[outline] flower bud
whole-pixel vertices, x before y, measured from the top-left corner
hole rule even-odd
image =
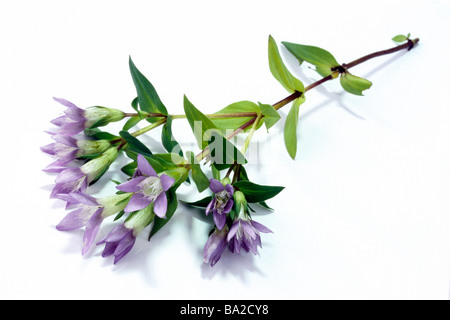
[[[126,116],[123,112],[117,109],[102,107],[97,106],[89,108],[84,111],[84,115],[86,119],[86,125],[85,123],[86,128],[94,128],[107,125],[112,122],[116,122],[121,120]]]
[[[78,148],[77,157],[89,156],[93,156],[101,154],[107,150],[111,147],[111,143],[109,141],[105,140],[78,140],[76,143]]]

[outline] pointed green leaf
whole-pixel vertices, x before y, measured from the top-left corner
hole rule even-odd
[[[197,187],[197,188],[200,193],[204,191],[209,188],[210,182],[210,181],[204,173],[201,168],[199,163],[196,160],[194,153],[190,152],[187,152],[187,156],[190,162],[192,170],[192,178]]]
[[[193,202],[189,202],[181,201],[180,199],[180,202],[186,205],[197,208],[205,208],[210,204],[213,199],[213,198],[211,195],[200,200]]]
[[[223,137],[221,130],[218,129],[213,122],[196,108],[185,96],[184,107],[186,116],[198,143],[199,148],[203,150],[208,149],[212,164],[224,165],[229,166],[234,163],[246,163],[245,157],[242,154],[232,143]]]
[[[341,74],[341,76],[340,81],[342,86],[346,91],[355,95],[363,96],[363,91],[368,89],[372,86],[371,82],[367,80],[353,75],[348,72]]]
[[[264,104],[259,103],[259,107],[261,111],[261,112],[264,116],[264,122],[266,126],[267,130],[268,130],[276,124],[281,118],[280,114],[277,111],[272,105]]]
[[[165,218],[161,218],[157,216],[155,216],[154,220],[154,224],[149,235],[148,241],[149,240],[158,232],[170,221],[174,214],[178,206],[178,202],[177,197],[175,190],[174,191],[172,187],[167,193],[168,203],[167,209],[166,216]]]
[[[172,131],[172,118],[169,116],[167,116],[167,120],[163,127],[162,132],[162,143],[165,149],[170,153],[176,153],[180,155],[181,156],[183,156],[183,152],[179,144],[175,139],[173,136]]]
[[[246,199],[249,203],[259,203],[265,201],[274,197],[280,193],[285,187],[271,186],[265,186],[256,184],[249,181],[242,180],[244,181],[239,181],[233,184],[233,186],[240,190],[245,195]]]
[[[232,118],[212,118],[211,120],[222,132],[226,132],[228,130],[235,130],[239,128],[246,123],[253,119],[250,117],[234,117]],[[252,102],[248,101],[241,101],[232,104],[219,111],[214,115],[239,113],[243,112],[248,113],[257,113],[260,111],[258,105]],[[252,128],[247,128],[246,131],[250,130]]]
[[[287,42],[283,42],[283,45],[300,61],[300,65],[304,60],[305,61],[315,66],[317,71],[321,76],[325,77],[333,73],[331,69],[340,65],[336,60],[334,56],[329,52],[323,49],[318,47],[296,44]]]
[[[120,135],[127,143],[128,144],[127,151],[139,153],[145,156],[151,157],[153,155],[151,151],[138,139],[130,134],[130,133],[126,131],[122,131],[121,130]]]
[[[398,35],[393,38],[391,39],[395,42],[398,43],[402,43],[408,40],[409,37],[404,35]]]
[[[273,75],[288,92],[293,93],[297,91],[300,92],[304,92],[304,85],[299,79],[295,78],[287,68],[282,60],[278,47],[273,37],[271,35],[269,38],[269,63],[270,69]]]
[[[295,159],[297,152],[297,131],[300,105],[305,102],[304,96],[302,96],[294,101],[294,102],[286,119],[284,130],[284,138],[286,147],[288,152],[292,159]]]
[[[184,108],[187,119],[189,123],[197,141],[199,149],[204,149],[208,146],[212,131],[220,131],[211,120],[207,117],[201,112],[190,102],[186,96],[184,98]]]
[[[142,111],[150,113],[161,113],[167,116],[167,110],[161,101],[155,89],[148,79],[137,69],[130,56],[129,60],[129,64],[131,75],[137,91],[139,105]]]

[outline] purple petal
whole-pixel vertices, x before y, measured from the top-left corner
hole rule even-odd
[[[71,136],[77,134],[81,132],[85,129],[85,121],[80,121],[76,122],[67,122],[61,126],[60,125],[60,129],[58,131],[59,134]]]
[[[213,208],[215,204],[216,200],[214,197],[213,199],[208,205],[206,209],[206,215],[208,216],[210,212]]]
[[[154,211],[157,216],[161,218],[165,218],[166,217],[167,209],[167,197],[165,193],[163,191],[156,199],[154,203]]]
[[[238,219],[238,221],[234,222],[227,236],[227,241],[229,242],[235,235],[236,234],[240,224]]]
[[[142,193],[135,193],[131,198],[124,210],[127,213],[137,211],[145,208],[152,202],[146,198]]]
[[[252,220],[251,223],[252,226],[258,231],[265,233],[273,233],[272,231],[260,223],[257,222]]]
[[[75,121],[85,121],[84,111],[81,109],[75,106],[67,109],[66,108],[65,114],[71,119]]]
[[[83,244],[82,255],[86,254],[89,250],[94,242],[99,230],[103,220],[101,213],[103,212],[103,208],[99,208],[95,213],[89,220],[86,225],[86,229],[83,240]]]
[[[120,240],[118,245],[115,251],[114,250],[114,255],[117,256],[124,252],[126,250],[131,246],[131,248],[134,244],[136,239],[133,235],[133,231],[131,229],[124,238]]]
[[[147,178],[143,176],[139,176],[139,177],[134,178],[131,180],[115,187],[120,191],[132,193],[137,192],[141,189],[138,185]]]
[[[115,242],[111,242],[113,243],[106,243],[105,247],[102,253],[102,257],[104,258],[109,256],[113,254],[118,244]],[[103,244],[104,242],[100,243],[96,244],[98,245]]]
[[[120,254],[115,254],[114,265],[118,263],[121,259],[131,251],[133,247],[136,240],[135,238],[134,238],[132,243],[127,246],[124,250],[122,250]]]
[[[99,204],[95,198],[87,194],[78,192],[79,193],[72,193],[68,195],[73,199],[73,203],[86,204],[84,205],[93,206],[99,206]]]
[[[223,213],[226,214],[230,213],[231,209],[232,210],[234,203],[235,202],[231,199],[229,199],[223,210]]]
[[[40,148],[41,151],[48,154],[52,155],[56,155],[56,143],[51,143],[51,144],[41,147]]]
[[[87,214],[85,210],[79,209],[73,211],[66,215],[64,219],[57,225],[56,229],[60,231],[70,231],[78,229],[84,227],[91,216]]]
[[[161,174],[160,181],[164,191],[168,191],[173,185],[175,183],[175,179],[173,178],[163,174],[162,176]]]
[[[74,108],[72,107],[79,108],[76,105],[70,102],[69,101],[62,98],[53,97],[54,100],[59,103],[69,108]]]
[[[221,182],[215,179],[210,179],[210,188],[214,193],[218,193],[224,191],[225,189],[225,188]]]
[[[74,181],[78,180],[84,176],[84,174],[81,170],[80,168],[68,168],[60,173],[57,177],[55,182],[59,184],[60,183],[65,183]]]
[[[75,192],[85,192],[87,187],[87,181],[86,177],[82,177],[84,178],[74,181],[66,183],[59,183],[55,185],[52,192],[50,196],[52,198],[59,198],[63,200],[65,199],[60,198],[60,196],[61,195],[67,194]]]
[[[226,214],[222,213],[223,214],[214,214],[213,217],[215,224],[219,230],[222,230],[226,223]]]
[[[60,127],[67,123],[68,119],[67,116],[63,115],[63,116],[58,117],[50,121],[50,123],[51,123],[59,127]]]
[[[242,221],[241,223],[242,227],[247,235],[253,239],[257,238],[256,237],[256,235],[255,231],[249,221]]]
[[[234,193],[234,187],[229,184],[228,183],[225,187],[225,189],[230,197],[232,197]]]
[[[53,135],[52,137],[55,141],[59,143],[70,147],[77,148],[77,141],[75,138],[67,136],[59,135]]]
[[[152,176],[157,177],[157,173],[155,171],[144,156],[140,154],[138,154],[137,159],[138,168],[141,173],[148,176]]]
[[[127,228],[122,224],[117,226],[103,239],[103,240],[96,244],[99,244],[117,242],[123,239],[130,231],[131,230]]]

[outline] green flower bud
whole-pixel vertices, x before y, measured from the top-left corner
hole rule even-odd
[[[116,122],[121,120],[126,116],[121,110],[110,108],[96,106],[89,108],[84,111],[84,115],[86,119],[86,128],[94,128],[104,126],[112,122]]]

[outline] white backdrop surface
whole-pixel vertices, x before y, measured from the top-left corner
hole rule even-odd
[[[448,299],[450,267],[450,132],[449,1],[422,1],[225,1],[39,1],[3,0],[0,4],[0,90],[3,180],[1,193],[2,207],[1,213],[0,298],[7,299]],[[363,55],[394,46],[390,40],[394,35],[409,32],[422,41],[413,51],[373,60],[354,69],[353,73],[369,79],[375,84],[362,98],[346,94],[335,81],[310,92],[300,114],[299,151],[296,161],[290,159],[284,147],[281,121],[269,133],[259,130],[251,148],[259,151],[247,170],[256,183],[286,186],[285,190],[269,203],[276,212],[258,211],[253,218],[272,229],[275,233],[262,236],[263,247],[258,256],[225,254],[215,268],[202,264],[202,249],[210,227],[196,213],[181,205],[170,223],[149,244],[144,233],[132,251],[117,265],[101,257],[101,247],[94,248],[85,257],[81,255],[82,231],[62,233],[54,229],[66,213],[62,202],[48,199],[55,177],[41,171],[52,160],[38,149],[52,140],[44,131],[51,128],[49,121],[64,111],[51,97],[64,97],[82,107],[101,105],[131,111],[130,103],[136,94],[128,69],[128,55],[153,83],[170,113],[182,113],[184,93],[203,112],[212,113],[233,102],[247,100],[273,104],[286,96],[285,90],[271,77],[267,60],[267,40],[270,33],[276,40],[315,45],[328,49],[342,62],[349,62]],[[173,134],[187,149],[194,140],[186,121],[177,120]],[[313,71],[300,71],[296,61],[283,49],[290,70],[308,84],[319,78]],[[154,131],[146,141],[158,151],[162,151],[157,142],[159,131]],[[180,199],[198,199],[202,197],[183,187]],[[113,172],[102,178],[126,179],[116,164]],[[108,194],[114,187],[107,183],[106,189],[90,188],[94,195]],[[100,236],[112,228],[108,223]]]

